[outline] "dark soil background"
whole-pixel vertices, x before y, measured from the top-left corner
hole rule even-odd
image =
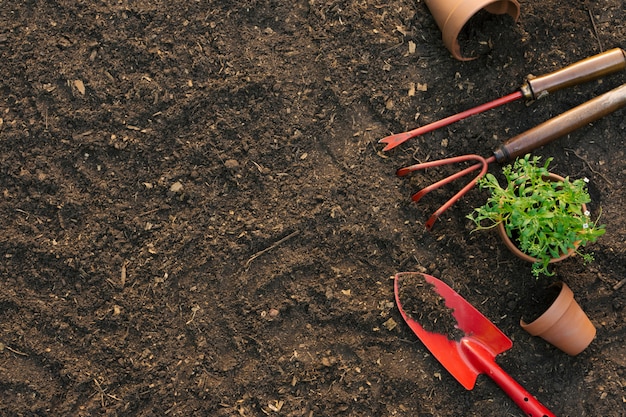
[[[623,416],[626,405],[625,291],[626,249],[624,136],[626,132],[625,110],[620,110],[535,152],[545,158],[553,155],[556,174],[590,178],[591,208],[608,232],[586,250],[595,252],[596,262],[584,266],[579,255],[555,266],[556,277],[533,280],[529,265],[513,257],[492,233],[473,233],[466,215],[487,197],[475,189],[443,215],[431,233],[423,223],[462,183],[452,184],[412,205],[410,195],[459,167],[445,167],[397,179],[395,169],[420,161],[470,153],[488,156],[501,142],[626,81],[624,72],[562,91],[534,103],[515,102],[410,141],[384,154],[379,138],[430,122],[517,90],[528,73],[542,74],[611,48],[626,46],[625,5],[621,0],[522,2],[519,22],[498,15],[476,18],[462,36],[463,50],[477,60],[458,63],[443,46],[440,33],[423,1],[226,1],[0,1],[0,414],[9,416],[522,416],[521,412],[490,379],[482,375],[473,391],[466,391],[437,362],[410,331],[395,308],[391,276],[400,271],[423,271],[446,281],[514,340],[513,348],[498,357],[498,363],[558,416]],[[565,280],[598,329],[596,340],[582,354],[572,358],[520,329],[519,322],[527,307],[549,282]]]

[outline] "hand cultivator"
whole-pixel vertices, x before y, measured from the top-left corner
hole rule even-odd
[[[492,156],[485,158],[478,155],[466,155],[422,163],[399,169],[396,173],[399,176],[405,176],[414,171],[450,164],[472,161],[476,163],[421,190],[412,196],[412,200],[417,202],[425,195],[431,191],[480,169],[480,173],[443,205],[433,213],[426,223],[426,227],[430,230],[439,216],[473,187],[479,179],[485,175],[489,164],[495,161],[502,163],[510,161],[531,151],[547,144],[557,138],[565,135],[621,108],[626,106],[626,84],[625,84],[599,96],[510,139],[495,150]]]
[[[384,151],[390,150],[410,139],[451,124],[473,115],[477,114],[522,98],[529,100],[535,100],[543,97],[555,91],[593,80],[626,68],[626,52],[619,48],[615,48],[588,58],[551,73],[536,77],[528,76],[526,81],[518,91],[484,104],[407,132],[392,135],[381,139],[378,143],[385,143]]]

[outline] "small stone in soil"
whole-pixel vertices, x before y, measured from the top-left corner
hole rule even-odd
[[[398,285],[399,297],[403,309],[408,316],[420,324],[426,331],[445,335],[451,340],[459,340],[466,334],[457,327],[457,322],[453,315],[453,310],[445,305],[445,301],[436,291],[435,287],[424,279],[426,278],[420,273],[402,275],[399,279]]]

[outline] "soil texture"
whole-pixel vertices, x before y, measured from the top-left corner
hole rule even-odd
[[[440,31],[423,1],[239,0],[0,1],[0,405],[2,416],[381,416],[523,416],[523,412],[486,376],[480,376],[474,389],[466,392],[439,364],[405,324],[394,302],[392,276],[401,271],[425,272],[446,282],[513,340],[513,347],[496,358],[499,365],[558,416],[623,416],[626,405],[626,330],[625,109],[618,110],[533,152],[554,159],[550,168],[559,175],[590,179],[590,211],[606,225],[607,234],[583,250],[595,253],[595,262],[585,265],[579,255],[554,265],[555,277],[532,278],[529,265],[509,254],[493,232],[474,232],[466,215],[485,201],[486,194],[475,188],[441,215],[432,231],[425,230],[424,221],[470,179],[462,178],[433,191],[415,205],[410,195],[465,166],[448,165],[398,178],[395,170],[415,163],[466,154],[490,155],[504,141],[626,82],[624,70],[559,91],[532,103],[516,101],[407,142],[386,153],[377,140],[390,134],[409,130],[518,90],[528,74],[542,75],[608,49],[626,46],[626,4],[621,0],[521,2],[521,18],[487,15],[474,19],[461,36],[463,52],[477,59],[459,63],[443,46]],[[598,330],[596,338],[584,352],[573,358],[521,330],[519,321],[536,295],[556,280],[566,281]],[[501,166],[493,162],[488,170],[497,176]]]
[[[409,318],[417,322],[425,331],[445,335],[450,340],[459,340],[466,334],[458,328],[458,324],[453,314],[454,310],[446,305],[446,300],[439,295],[434,285],[426,281],[424,275],[419,273],[405,273],[395,279],[398,281],[398,298],[397,307],[402,309]]]

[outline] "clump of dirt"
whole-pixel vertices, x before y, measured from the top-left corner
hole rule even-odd
[[[438,294],[434,285],[428,282],[423,274],[416,273],[401,274],[398,278],[398,294],[402,309],[409,317],[419,323],[426,331],[445,335],[451,340],[460,340],[465,334],[458,326],[457,321],[454,316],[454,309],[445,305],[445,299]]]

